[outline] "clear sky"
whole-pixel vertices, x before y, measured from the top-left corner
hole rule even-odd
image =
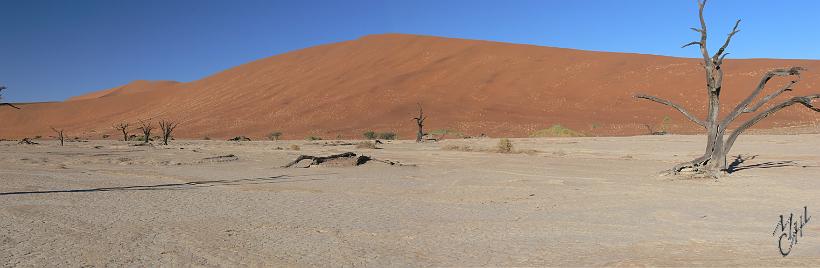
[[[531,44],[602,51],[629,52],[687,57],[697,57],[696,48],[680,49],[681,45],[697,38],[697,34],[688,28],[698,26],[696,0],[511,0],[507,1],[463,0],[366,0],[290,1],[261,0],[0,0],[0,83],[9,87],[4,94],[5,101],[18,102],[63,100],[71,96],[117,86],[138,79],[192,81],[246,62],[310,46],[353,39],[369,34],[386,33],[408,33]],[[707,5],[706,14],[713,45],[723,39],[736,18],[743,19],[741,30],[732,43],[730,58],[787,58],[820,59],[820,1],[711,0]]]

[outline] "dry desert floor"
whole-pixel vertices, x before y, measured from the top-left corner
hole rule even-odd
[[[733,173],[718,180],[659,176],[657,172],[698,155],[704,149],[704,136],[654,136],[512,139],[517,149],[534,151],[509,155],[481,150],[496,146],[498,139],[449,140],[419,145],[411,141],[395,141],[380,145],[381,149],[358,149],[325,141],[175,141],[169,146],[133,146],[121,141],[70,142],[61,148],[52,140],[39,140],[40,145],[21,145],[10,141],[0,143],[0,265],[21,267],[142,266],[678,266],[820,266],[820,204],[820,135],[795,135],[750,135],[741,137],[732,152],[748,158]],[[322,155],[350,151],[405,164],[397,167],[376,161],[354,167],[281,168],[300,154]],[[811,218],[787,257],[780,256],[775,229],[781,215],[801,214],[805,205]],[[478,150],[473,152],[442,149],[462,145]],[[298,144],[302,150],[290,150],[290,144]]]

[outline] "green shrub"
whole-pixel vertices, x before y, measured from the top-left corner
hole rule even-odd
[[[514,148],[513,144],[510,140],[506,138],[503,138],[499,140],[497,151],[501,153],[510,153],[514,152]]]
[[[268,135],[268,139],[271,140],[276,141],[280,139],[282,135],[282,132],[280,132],[276,131],[278,132],[273,132]]]
[[[372,140],[376,139],[378,135],[377,134],[376,132],[372,131],[366,131],[368,132],[364,132],[363,135],[366,138],[364,139]]]
[[[311,141],[322,140],[322,138],[320,137],[312,136],[308,136],[307,138],[306,136],[306,140]]]
[[[442,150],[455,151],[471,152],[474,151],[472,148],[467,145],[452,144],[448,144],[441,147]]]
[[[549,128],[536,131],[536,132],[531,133],[530,137],[577,137],[584,136],[583,134],[570,129],[564,127],[558,124],[556,124]]]
[[[395,140],[397,137],[396,133],[392,132],[381,132],[383,133],[378,133],[378,137],[379,139],[390,140]]]

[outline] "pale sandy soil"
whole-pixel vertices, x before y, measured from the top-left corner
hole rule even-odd
[[[178,141],[169,146],[135,147],[112,141],[73,142],[59,148],[50,140],[34,146],[0,142],[0,264],[6,266],[340,266],[820,266],[820,208],[820,135],[751,135],[740,138],[733,153],[759,156],[742,164],[741,170],[719,180],[682,180],[656,175],[660,170],[696,156],[702,150],[703,136],[651,136],[602,138],[514,139],[516,147],[541,151],[533,154],[446,151],[439,148],[449,144],[466,144],[476,148],[491,148],[498,140],[454,140],[420,145],[404,141],[387,144],[377,150],[338,146],[307,145],[305,141],[262,142]],[[293,169],[278,168],[300,153],[329,153],[351,151],[418,166],[399,167],[376,163],[357,167]],[[772,232],[780,214],[801,211],[804,205],[813,217],[789,257],[780,256]],[[208,162],[201,159],[234,153],[238,161]],[[301,144],[302,151],[276,150],[291,143]]]

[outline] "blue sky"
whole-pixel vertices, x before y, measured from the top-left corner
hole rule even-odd
[[[680,49],[680,45],[696,39],[698,34],[688,29],[698,25],[695,0],[534,0],[496,1],[474,0],[381,0],[375,1],[341,0],[327,1],[223,0],[71,0],[0,0],[0,83],[9,87],[3,94],[5,101],[21,102],[61,100],[87,92],[114,87],[136,79],[192,81],[246,62],[310,46],[353,39],[369,34],[386,33],[410,33],[604,51],[627,52],[689,57],[697,57],[696,48]],[[820,1],[711,0],[707,5],[706,14],[713,46],[729,31],[735,19],[742,18],[741,31],[732,42],[730,58],[791,58],[820,59]]]

